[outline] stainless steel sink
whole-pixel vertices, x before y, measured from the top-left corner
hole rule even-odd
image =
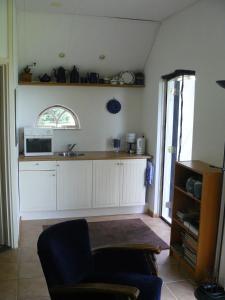
[[[57,155],[65,157],[76,157],[83,156],[86,154],[79,152],[58,152]]]

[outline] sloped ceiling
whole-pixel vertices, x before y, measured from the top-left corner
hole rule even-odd
[[[89,71],[99,72],[102,75],[112,75],[124,70],[139,71],[143,70],[148,56],[153,44],[161,20],[195,2],[194,0],[89,0],[66,0],[60,1],[38,0],[17,0],[17,18],[18,56],[19,70],[35,61],[37,64],[33,71],[36,77],[46,72],[49,73],[53,68],[61,65],[69,70],[74,65],[78,66],[82,73]],[[105,55],[105,59],[100,61],[99,57],[101,54]],[[60,53],[66,54],[63,58],[58,57]]]
[[[37,0],[16,0],[17,5],[18,9],[23,10],[34,12],[40,12],[72,14],[95,16],[102,16],[126,18],[139,19],[143,19],[155,21],[161,21],[173,14],[178,12],[195,3],[198,0]]]

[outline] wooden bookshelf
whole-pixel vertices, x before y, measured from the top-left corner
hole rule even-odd
[[[190,161],[186,162],[176,162],[175,169],[174,191],[173,200],[173,208],[171,232],[171,238],[170,253],[190,274],[196,281],[201,281],[207,278],[213,271],[215,257],[217,234],[220,206],[220,202],[222,182],[222,171],[203,162],[199,161]],[[193,232],[193,228],[187,226],[187,223],[177,216],[178,211],[194,212],[199,213],[199,225],[198,232]],[[194,195],[186,191],[186,183],[188,178],[192,177],[202,182],[202,186],[201,199],[196,198]],[[192,240],[193,247],[190,247],[186,239]],[[188,260],[187,252],[192,253],[188,255],[194,257],[192,260]]]

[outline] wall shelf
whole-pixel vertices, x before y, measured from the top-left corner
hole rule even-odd
[[[40,81],[27,82],[19,81],[18,85],[29,86],[60,86],[73,87],[77,86],[78,87],[107,87],[131,88],[142,88],[145,86],[143,85],[134,85],[122,84],[124,85],[116,84],[111,84],[89,83],[66,83],[48,82],[38,82]]]

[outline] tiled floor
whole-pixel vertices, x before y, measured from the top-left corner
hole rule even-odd
[[[19,245],[19,249],[0,253],[0,300],[50,300],[45,281],[36,251],[36,246],[37,238],[42,230],[42,225],[53,224],[64,220],[37,220],[33,221],[23,221],[21,224],[21,236]],[[189,300],[195,299],[193,294],[194,288],[192,281],[188,279],[187,274],[183,273],[178,264],[169,255],[169,251],[167,250],[162,252],[157,258],[159,271],[159,275],[164,281],[161,300],[172,300],[176,299]],[[160,219],[156,218],[152,218],[146,215],[127,215],[125,216],[97,217],[87,218],[91,221],[96,221],[111,220],[125,218],[130,218],[139,217],[148,225],[163,239],[169,244],[170,228]]]

